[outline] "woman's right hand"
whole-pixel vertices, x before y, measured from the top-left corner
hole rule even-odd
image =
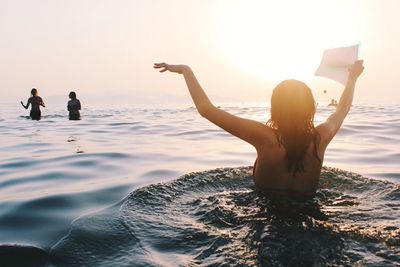
[[[363,60],[357,60],[354,64],[349,67],[349,78],[352,79],[356,79],[360,76],[364,69],[363,62]]]
[[[189,67],[185,65],[172,65],[165,63],[154,63],[154,66],[152,66],[156,69],[161,69],[160,72],[164,72],[168,70],[168,71],[177,73],[181,74],[187,69],[189,69]]]

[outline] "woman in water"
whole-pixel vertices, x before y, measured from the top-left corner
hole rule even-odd
[[[256,188],[263,191],[280,192],[286,195],[302,197],[312,197],[316,191],[319,183],[319,178],[326,148],[339,129],[351,106],[356,82],[359,76],[363,71],[363,60],[354,63],[349,69],[348,80],[341,97],[336,110],[326,121],[315,127],[313,123],[316,106],[311,90],[305,83],[295,80],[285,80],[274,88],[271,99],[271,116],[267,124],[235,116],[216,107],[212,104],[200,85],[190,67],[183,65],[171,65],[164,63],[154,63],[154,68],[161,69],[160,72],[168,71],[178,73],[183,75],[194,103],[200,115],[204,117],[221,128],[254,146],[257,152],[257,157],[254,164],[253,177]]]
[[[32,95],[28,100],[26,105],[23,104],[23,101],[21,101],[21,105],[27,110],[30,104],[31,106],[30,116],[32,120],[39,120],[41,119],[41,115],[40,106],[46,107],[41,97],[37,95],[39,94],[38,93],[37,89],[33,88],[31,91],[31,95]]]
[[[72,91],[69,94],[69,98],[72,99],[68,101],[67,110],[68,108],[69,114],[69,120],[80,120],[80,114],[79,110],[81,110],[81,106],[80,102],[76,97],[76,93]]]

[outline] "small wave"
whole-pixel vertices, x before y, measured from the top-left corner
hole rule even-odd
[[[48,180],[54,181],[56,180],[61,181],[67,179],[73,179],[75,175],[61,172],[45,172],[47,173],[43,173],[36,175],[34,175],[22,176],[17,179],[16,178],[6,179],[0,182],[0,188],[4,189],[11,186],[15,186],[21,184],[35,184],[32,182],[38,182],[50,181]]]
[[[262,265],[283,266],[302,265],[306,266],[343,265],[391,266],[400,260],[400,235],[399,187],[391,183],[369,179],[360,175],[337,169],[326,168],[322,171],[320,187],[315,197],[311,200],[300,202],[278,197],[271,197],[253,190],[250,166],[241,168],[228,168],[188,174],[170,183],[150,185],[134,191],[120,203],[101,212],[82,217],[73,222],[70,233],[52,248],[51,254],[56,266],[192,266],[238,265],[255,266]]]
[[[8,162],[0,164],[0,169],[12,169],[25,168],[33,166],[37,163],[36,162],[24,157],[19,157],[8,161],[11,161],[9,162]]]
[[[176,172],[171,170],[165,169],[158,169],[150,171],[149,171],[142,174],[141,176],[144,177],[151,177],[170,176],[175,175],[178,173]]]
[[[56,157],[51,159],[52,163],[77,160],[81,161],[86,160],[97,160],[118,159],[123,159],[132,158],[132,156],[128,154],[124,153],[116,152],[104,152],[100,153],[87,153],[83,155],[71,155]]]
[[[42,116],[42,119],[46,119],[61,118],[68,118],[68,117],[67,113],[66,115],[54,114],[50,114],[52,115],[46,115]]]
[[[19,118],[30,119],[32,118],[29,116],[25,116],[21,115],[20,117],[19,115]]]

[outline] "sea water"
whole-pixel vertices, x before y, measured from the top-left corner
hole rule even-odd
[[[55,106],[42,110],[42,121],[30,121],[22,108],[4,105],[0,121],[0,266],[285,266],[300,265],[304,266],[343,265],[392,266],[400,263],[400,135],[400,105],[354,105],[339,132],[327,149],[319,189],[314,199],[306,202],[298,202],[260,194],[255,191],[252,183],[251,172],[256,153],[250,145],[228,134],[201,117],[193,107],[126,106],[84,106],[81,121],[69,121],[65,110]],[[223,109],[236,115],[265,122],[269,119],[269,108],[262,103],[220,105]],[[325,120],[335,109],[320,103],[315,118],[316,124]]]

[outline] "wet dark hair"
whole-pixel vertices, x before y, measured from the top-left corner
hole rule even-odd
[[[315,102],[311,90],[306,84],[297,80],[285,80],[276,86],[273,91],[271,99],[271,117],[267,124],[271,127],[276,130],[277,139],[279,144],[284,146],[286,150],[286,156],[288,164],[288,170],[293,171],[294,175],[299,171],[305,173],[304,164],[304,160],[310,143],[314,142],[314,153],[317,159],[321,161],[317,153],[317,144],[320,138],[318,133],[315,129],[313,121],[316,110]]]
[[[38,93],[37,89],[36,88],[32,88],[31,90],[31,94],[32,96],[36,96]]]
[[[76,98],[76,93],[73,91],[72,90],[69,94],[70,97],[74,99]]]

